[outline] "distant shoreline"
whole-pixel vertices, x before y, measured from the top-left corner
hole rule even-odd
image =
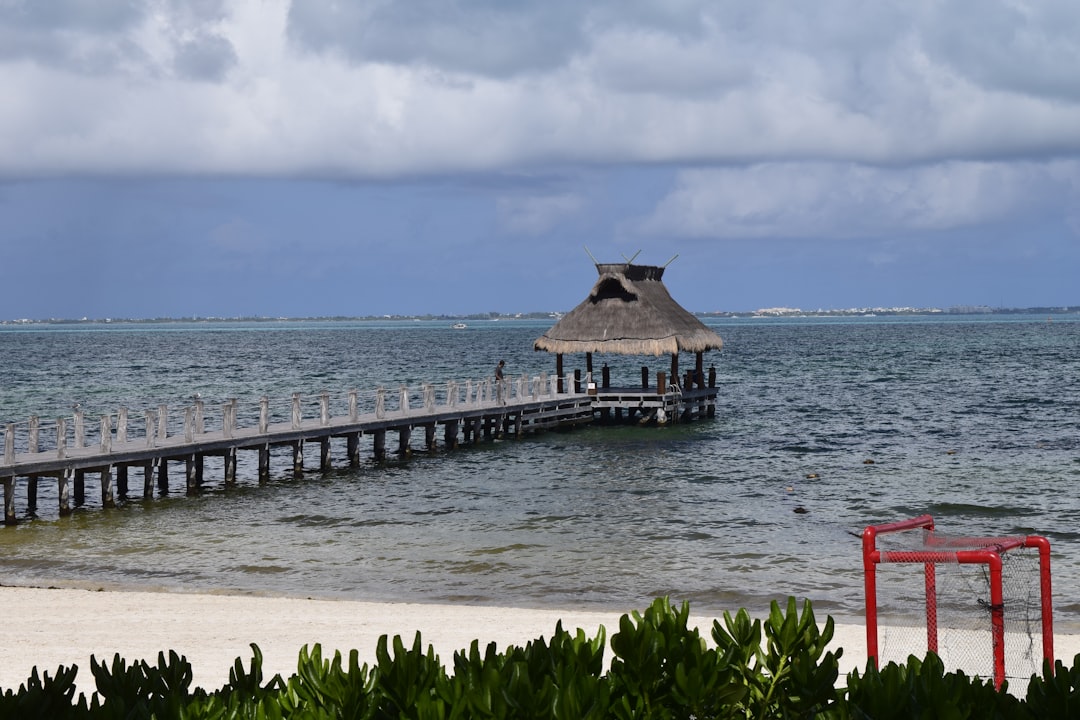
[[[205,323],[344,322],[395,322],[408,321],[441,322],[519,320],[557,320],[563,312],[529,312],[525,313],[485,313],[456,315],[396,315],[284,317],[250,316],[221,317],[209,316],[138,318],[91,318],[1,319],[0,326],[139,324]],[[956,306],[944,308],[879,307],[807,310],[796,308],[770,308],[751,311],[700,311],[692,313],[700,318],[762,318],[912,316],[1059,315],[1080,314],[1080,305],[1063,306],[1040,306],[1016,308],[992,308],[988,306]]]

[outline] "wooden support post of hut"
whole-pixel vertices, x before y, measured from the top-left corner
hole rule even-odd
[[[292,443],[292,455],[293,459],[292,466],[294,475],[299,476],[303,474],[304,466],[304,440],[297,440]]]
[[[158,473],[157,481],[159,494],[164,495],[168,495],[169,489],[168,462],[166,458],[159,458],[157,467]]]
[[[710,366],[708,378],[708,387],[713,391],[716,387],[716,370],[715,366]],[[710,407],[709,417],[713,417],[715,414],[715,394],[714,396],[714,400]]]
[[[153,496],[154,472],[156,468],[156,459],[151,460],[146,460],[143,464],[143,476],[144,480],[143,491],[143,499],[149,499]]]
[[[117,504],[114,485],[113,466],[110,465],[102,468],[100,475],[101,491],[102,507],[107,508],[115,508]]]
[[[447,449],[455,449],[458,444],[459,420],[448,420],[444,425],[444,447]]]
[[[373,452],[375,461],[380,462],[384,461],[386,456],[385,441],[386,431],[381,429],[375,431],[373,435]]]
[[[3,478],[4,492],[4,521],[6,525],[12,525],[16,524],[15,498],[15,477],[9,476]]]
[[[70,515],[72,511],[70,493],[71,495],[71,487],[74,471],[69,468],[65,468],[58,477],[58,491],[59,513],[61,517]]]
[[[398,428],[398,455],[401,457],[408,457],[411,453],[410,443],[411,439],[411,426],[405,426]]]
[[[224,452],[224,480],[226,485],[235,485],[237,478],[237,449],[234,447],[229,447]]]
[[[348,461],[350,467],[356,467],[360,465],[360,433],[351,433],[346,436],[346,450]]]
[[[199,488],[197,467],[202,455],[190,454],[184,458],[186,474],[186,487],[188,494],[196,493]]]
[[[270,475],[270,447],[269,443],[264,443],[258,447],[258,475],[260,483],[268,482]]]
[[[325,473],[331,471],[331,450],[330,439],[329,435],[324,437],[320,438],[320,471]]]
[[[27,511],[30,516],[36,516],[38,499],[38,475],[32,475],[27,478],[26,490],[27,494]]]
[[[85,470],[77,469],[74,474],[74,485],[73,490],[74,498],[74,502],[77,507],[85,504]]]
[[[116,469],[116,486],[117,494],[120,499],[126,499],[129,492],[129,476],[127,464],[119,464]]]
[[[696,388],[704,392],[703,355],[707,350],[723,348],[721,337],[673,300],[662,280],[665,267],[626,263],[596,264],[599,277],[586,299],[564,316],[534,343],[534,349],[555,353],[557,369],[561,378],[563,356],[567,353],[584,353],[589,382],[599,385],[594,406],[606,420],[614,409],[616,416],[621,416],[624,408],[632,418],[637,410],[644,414],[649,402],[656,408],[656,396],[664,396],[667,383],[681,383],[684,393]],[[629,399],[627,380],[612,382],[609,365],[602,366],[600,383],[593,375],[593,353],[645,356],[671,355],[670,374],[657,373],[657,391],[655,395],[648,389],[649,369],[642,367],[640,399]],[[680,379],[679,356],[681,352],[695,352],[695,370]],[[605,404],[605,396],[622,396]],[[694,403],[702,402],[703,398],[695,398]]]
[[[425,449],[429,452],[434,452],[436,449],[436,427],[434,423],[429,423],[424,426],[425,430]]]

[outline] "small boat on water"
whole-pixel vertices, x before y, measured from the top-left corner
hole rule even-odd
[[[461,322],[460,322],[452,324],[452,329],[460,330],[468,328],[466,324]]]

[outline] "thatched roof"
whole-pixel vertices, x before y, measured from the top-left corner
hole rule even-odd
[[[722,340],[717,334],[673,300],[662,281],[664,267],[624,264],[596,264],[599,278],[587,298],[534,342],[534,349],[557,353],[608,353],[632,355],[651,355],[674,354],[681,351],[698,352],[722,347]]]

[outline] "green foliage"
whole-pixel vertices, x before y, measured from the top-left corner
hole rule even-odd
[[[766,620],[751,620],[745,609],[712,624],[712,646],[688,624],[689,608],[660,597],[642,612],[623,616],[609,642],[613,655],[609,668],[605,666],[606,630],[590,638],[580,629],[570,634],[558,623],[552,636],[500,651],[493,642],[482,649],[479,641],[454,654],[451,675],[418,633],[408,648],[400,637],[378,639],[375,666],[360,664],[357,650],[324,659],[320,645],[301,649],[295,675],[265,679],[262,653],[255,644],[249,667],[237,658],[226,685],[213,692],[191,687],[192,674],[189,662],[174,652],[159,653],[156,664],[114,657],[110,665],[90,658],[96,692],[89,701],[75,690],[76,667],[59,667],[54,676],[34,670],[18,691],[0,692],[0,718],[211,720],[473,720],[582,720],[749,719],[833,718],[837,720],[966,719],[1027,720],[1080,717],[1080,655],[1069,668],[1058,662],[1032,678],[1024,700],[996,690],[990,681],[948,672],[935,654],[878,669],[868,662],[863,675],[856,671],[838,688],[838,651],[826,651],[835,629],[831,617],[819,629],[808,601],[800,613],[792,597],[784,610],[775,602]]]
[[[1070,718],[1080,716],[1080,654],[1073,658],[1072,668],[1066,668],[1059,659],[1051,669],[1049,663],[1044,662],[1042,678],[1034,677],[1028,687],[1026,698],[1027,706],[1034,718]]]
[[[321,646],[317,644],[309,651],[306,645],[301,650],[296,674],[284,683],[279,682],[270,684],[280,689],[280,710],[286,717],[341,718],[347,720],[358,720],[374,717],[374,699],[375,674],[369,670],[366,664],[360,665],[358,651],[350,651],[348,666],[344,667],[341,652],[335,652],[333,660],[323,660]],[[269,685],[264,692],[272,689]]]
[[[882,720],[916,718],[948,720],[978,719],[1023,720],[1065,717],[1069,715],[1031,715],[1029,709],[1017,698],[994,688],[992,681],[968,676],[964,672],[946,673],[943,664],[936,654],[929,652],[923,660],[911,655],[905,665],[890,663],[880,670],[868,663],[863,677],[856,671],[849,676],[847,699],[851,717],[857,720]]]
[[[824,651],[834,634],[834,621],[829,617],[823,630],[819,630],[809,600],[804,603],[802,614],[798,613],[795,598],[789,598],[785,614],[774,600],[768,619],[763,623],[758,620],[751,622],[746,610],[740,610],[734,617],[728,612],[724,612],[724,625],[714,620],[712,635],[720,651],[729,655],[743,685],[749,690],[740,703],[740,712],[736,717],[755,718],[793,718],[838,716],[836,681],[839,675],[838,662],[842,649],[834,653]],[[764,649],[761,644],[763,630],[766,643]]]
[[[387,636],[380,637],[376,652],[377,662],[375,680],[376,695],[375,708],[377,718],[395,718],[419,720],[436,720],[447,716],[446,702],[436,693],[437,683],[445,677],[445,671],[431,646],[425,653],[422,649],[421,636],[417,631],[412,647],[406,650],[399,635],[393,638],[393,657],[387,651]]]
[[[74,701],[75,693],[75,679],[78,671],[77,666],[67,667],[59,666],[54,677],[45,672],[40,676],[35,666],[26,682],[21,685],[17,693],[9,689],[0,696],[0,717],[7,718],[41,717],[54,718],[61,720],[89,717],[85,697],[80,694],[77,702]]]
[[[118,655],[114,656],[111,667],[99,662],[91,655],[91,670],[96,682],[97,693],[101,700],[99,708],[95,697],[92,709],[94,718],[114,718],[121,720],[128,718],[157,717],[179,717],[181,709],[191,700],[190,686],[192,678],[192,671],[189,661],[170,650],[167,661],[164,652],[159,653],[157,665],[151,665],[144,661],[137,661],[130,665]],[[199,690],[196,697],[204,697],[206,692]]]
[[[707,647],[697,630],[688,628],[689,605],[685,603],[677,609],[665,597],[654,601],[643,615],[636,612],[621,618],[619,632],[612,637],[611,644],[615,657],[611,667],[611,716],[623,720],[642,718],[705,717],[736,717],[727,713],[745,693],[746,689],[731,666],[729,655]]]

